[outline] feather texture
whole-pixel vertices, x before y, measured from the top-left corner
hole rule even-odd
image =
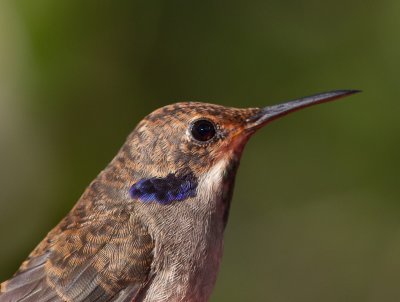
[[[150,277],[150,273],[153,256],[154,243],[150,235],[137,217],[132,216],[133,208],[130,204],[116,204],[108,198],[116,192],[110,186],[101,186],[95,181],[84,194],[78,203],[65,219],[43,240],[22,265],[14,277],[1,285],[0,302],[30,302],[71,301],[84,302],[95,301],[99,302],[112,301],[135,301],[134,298],[145,286]],[[104,202],[110,203],[108,208],[103,208]],[[99,195],[99,187],[103,187]],[[95,198],[101,195],[102,199]]]

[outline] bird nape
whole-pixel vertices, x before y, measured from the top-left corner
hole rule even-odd
[[[90,184],[71,211],[67,215],[32,252],[13,277],[0,285],[0,302],[91,301],[207,301],[214,286],[222,254],[223,236],[228,216],[236,172],[244,146],[250,137],[260,128],[279,117],[302,108],[334,100],[358,92],[354,90],[340,90],[320,94],[265,108],[238,109],[197,102],[176,103],[156,110],[140,122],[112,161]]]

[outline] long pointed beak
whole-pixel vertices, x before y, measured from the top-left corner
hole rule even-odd
[[[255,130],[278,118],[295,111],[311,106],[331,101],[356,93],[361,92],[358,90],[338,90],[334,91],[321,93],[306,97],[287,102],[281,104],[269,106],[260,109],[260,110],[257,114],[251,117],[246,121],[248,125],[247,129],[251,130]]]

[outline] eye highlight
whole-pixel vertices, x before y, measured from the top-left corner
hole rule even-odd
[[[204,142],[211,140],[216,134],[216,128],[214,124],[214,123],[209,120],[205,119],[200,119],[195,121],[191,124],[190,131],[190,132],[193,138],[197,140],[197,141]]]

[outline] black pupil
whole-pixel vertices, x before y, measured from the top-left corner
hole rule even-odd
[[[215,136],[216,132],[215,128],[213,123],[207,120],[199,120],[195,122],[194,122],[191,129],[191,133],[194,138],[199,141],[207,141],[211,139]]]

